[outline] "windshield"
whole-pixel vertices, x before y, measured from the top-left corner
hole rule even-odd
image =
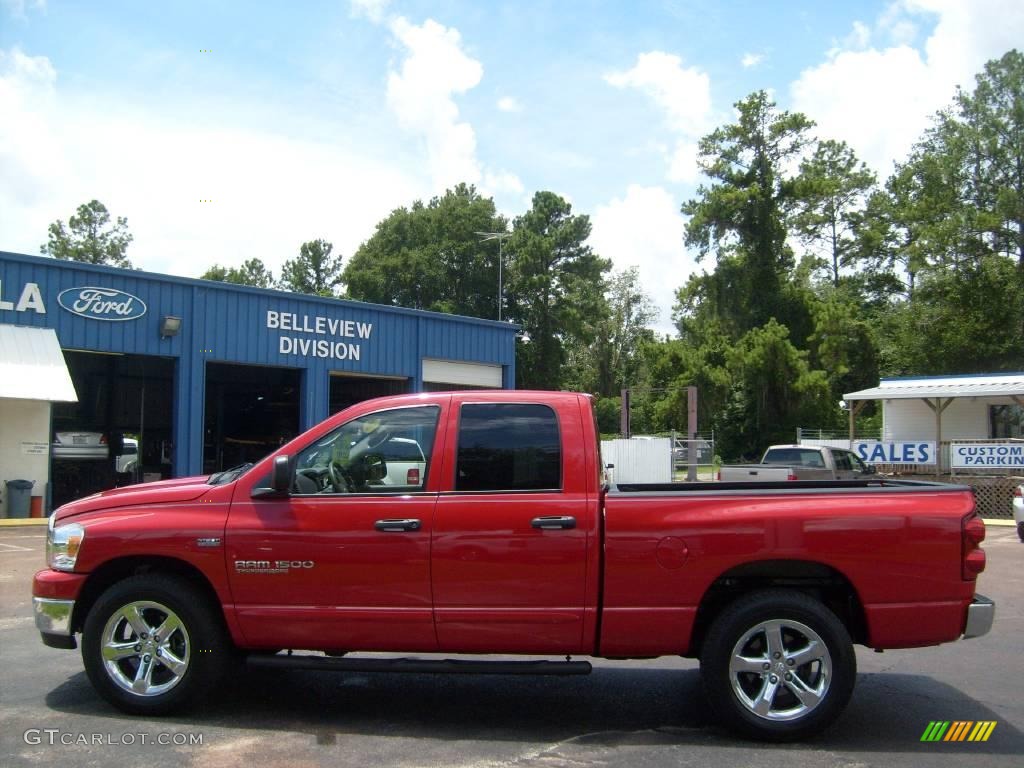
[[[211,474],[207,481],[208,485],[219,485],[229,483],[237,479],[249,469],[254,466],[253,462],[248,462],[223,471]]]

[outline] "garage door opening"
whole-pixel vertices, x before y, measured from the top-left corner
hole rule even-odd
[[[332,373],[330,379],[329,402],[329,412],[333,414],[350,406],[363,401],[377,397],[404,394],[411,391],[409,379],[394,377],[373,377],[344,374]]]
[[[203,473],[211,473],[258,460],[296,436],[300,430],[300,399],[301,375],[299,370],[208,362],[206,372],[206,388],[204,430]]]
[[[65,360],[79,399],[78,403],[54,403],[50,478],[53,508],[72,500],[113,487],[169,477],[171,473],[172,452],[174,359],[153,356],[110,354],[64,350]]]
[[[503,388],[503,366],[455,361],[449,361],[424,358],[422,371],[424,391],[431,392]]]

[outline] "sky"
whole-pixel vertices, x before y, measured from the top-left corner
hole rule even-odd
[[[592,220],[591,246],[618,270],[638,266],[642,285],[661,311],[654,329],[669,333],[675,292],[693,272],[714,268],[684,247],[682,206],[703,182],[695,158],[698,138],[733,119],[735,103],[757,89],[769,90],[780,109],[803,112],[816,122],[815,136],[846,141],[883,181],[929,125],[931,115],[951,102],[957,85],[970,89],[985,62],[1024,42],[1024,3],[1020,0],[915,0],[840,2],[517,0],[351,0],[255,3],[232,0],[159,3],[40,0],[0,0],[0,250],[38,255],[49,225],[95,197],[128,222],[134,240],[127,254],[138,269],[196,277],[215,263],[231,267],[256,256],[276,273],[307,239],[325,238],[347,259],[391,210],[433,197],[462,180],[474,184],[510,218],[525,212],[535,191],[553,190]]]

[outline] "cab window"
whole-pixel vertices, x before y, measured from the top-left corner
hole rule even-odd
[[[456,491],[532,491],[561,489],[561,445],[558,421],[555,412],[545,404],[483,403],[463,405],[460,412],[455,487]]]
[[[429,465],[440,410],[438,406],[423,406],[375,412],[346,423],[316,441],[298,454],[292,491],[296,494],[407,493],[425,490]]]
[[[833,451],[833,458],[836,470],[847,471],[852,471],[853,467],[851,460],[851,456],[848,452],[842,451]]]

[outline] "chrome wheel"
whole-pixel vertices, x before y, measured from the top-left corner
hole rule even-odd
[[[816,632],[805,624],[792,620],[767,620],[759,623],[744,634],[734,646],[729,664],[729,675],[733,690],[740,703],[756,716],[767,720],[784,722],[804,717],[821,704],[827,694],[832,676],[832,660],[826,644]]]
[[[121,689],[137,696],[152,697],[166,693],[180,683],[188,670],[191,656],[191,645],[188,632],[183,622],[171,609],[158,602],[141,600],[125,604],[110,616],[102,632],[100,650],[105,670],[112,681]]]

